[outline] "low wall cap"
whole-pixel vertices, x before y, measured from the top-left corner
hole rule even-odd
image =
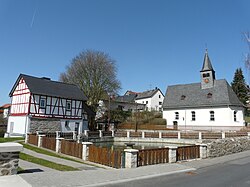
[[[5,143],[0,143],[0,153],[3,152],[19,152],[23,150],[23,145],[19,144],[20,143],[7,142]]]

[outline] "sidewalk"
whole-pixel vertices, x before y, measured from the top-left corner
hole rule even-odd
[[[250,157],[250,151],[246,151],[244,152],[238,153],[226,156],[215,158],[210,159],[196,160],[184,162],[171,164],[163,164],[155,165],[140,167],[132,169],[105,169],[75,171],[65,172],[56,171],[52,171],[32,173],[26,173],[14,176],[8,176],[4,178],[0,177],[0,185],[8,186],[10,182],[9,181],[13,179],[19,180],[23,183],[25,182],[35,187],[47,187],[72,186],[101,186],[118,183],[125,182],[142,179],[168,175],[183,172],[193,171],[197,169],[225,163],[226,162],[230,162],[235,163],[237,159],[241,158]],[[6,181],[7,177],[10,177],[10,180]]]
[[[56,157],[50,156],[43,154],[38,153],[34,151],[24,148],[23,153],[31,155],[35,157],[44,159],[52,162],[69,166],[76,168],[78,168],[80,170],[95,170],[102,169],[97,167],[85,164],[72,161]],[[30,164],[29,162],[22,162],[21,160],[20,165],[20,167],[24,169],[29,169],[31,167],[35,167],[30,165],[33,163]],[[46,170],[44,171],[51,170],[50,168],[46,169],[46,167],[44,167],[42,168]],[[38,164],[37,166],[39,166]]]

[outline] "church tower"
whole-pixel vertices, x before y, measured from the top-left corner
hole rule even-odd
[[[200,71],[201,81],[201,89],[213,88],[212,87],[214,86],[215,76],[215,71],[214,71],[211,63],[209,58],[207,49],[206,48],[202,70]]]

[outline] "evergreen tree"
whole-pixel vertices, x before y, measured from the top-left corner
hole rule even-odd
[[[234,75],[233,82],[232,81],[231,86],[234,91],[238,97],[240,101],[244,104],[246,104],[246,103],[248,99],[248,92],[249,90],[247,85],[246,85],[244,76],[241,68],[237,68]]]

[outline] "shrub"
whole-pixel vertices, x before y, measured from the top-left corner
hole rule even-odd
[[[0,137],[4,137],[5,131],[6,130],[0,130]]]
[[[150,123],[156,125],[166,125],[166,119],[159,118],[155,118],[151,120]]]

